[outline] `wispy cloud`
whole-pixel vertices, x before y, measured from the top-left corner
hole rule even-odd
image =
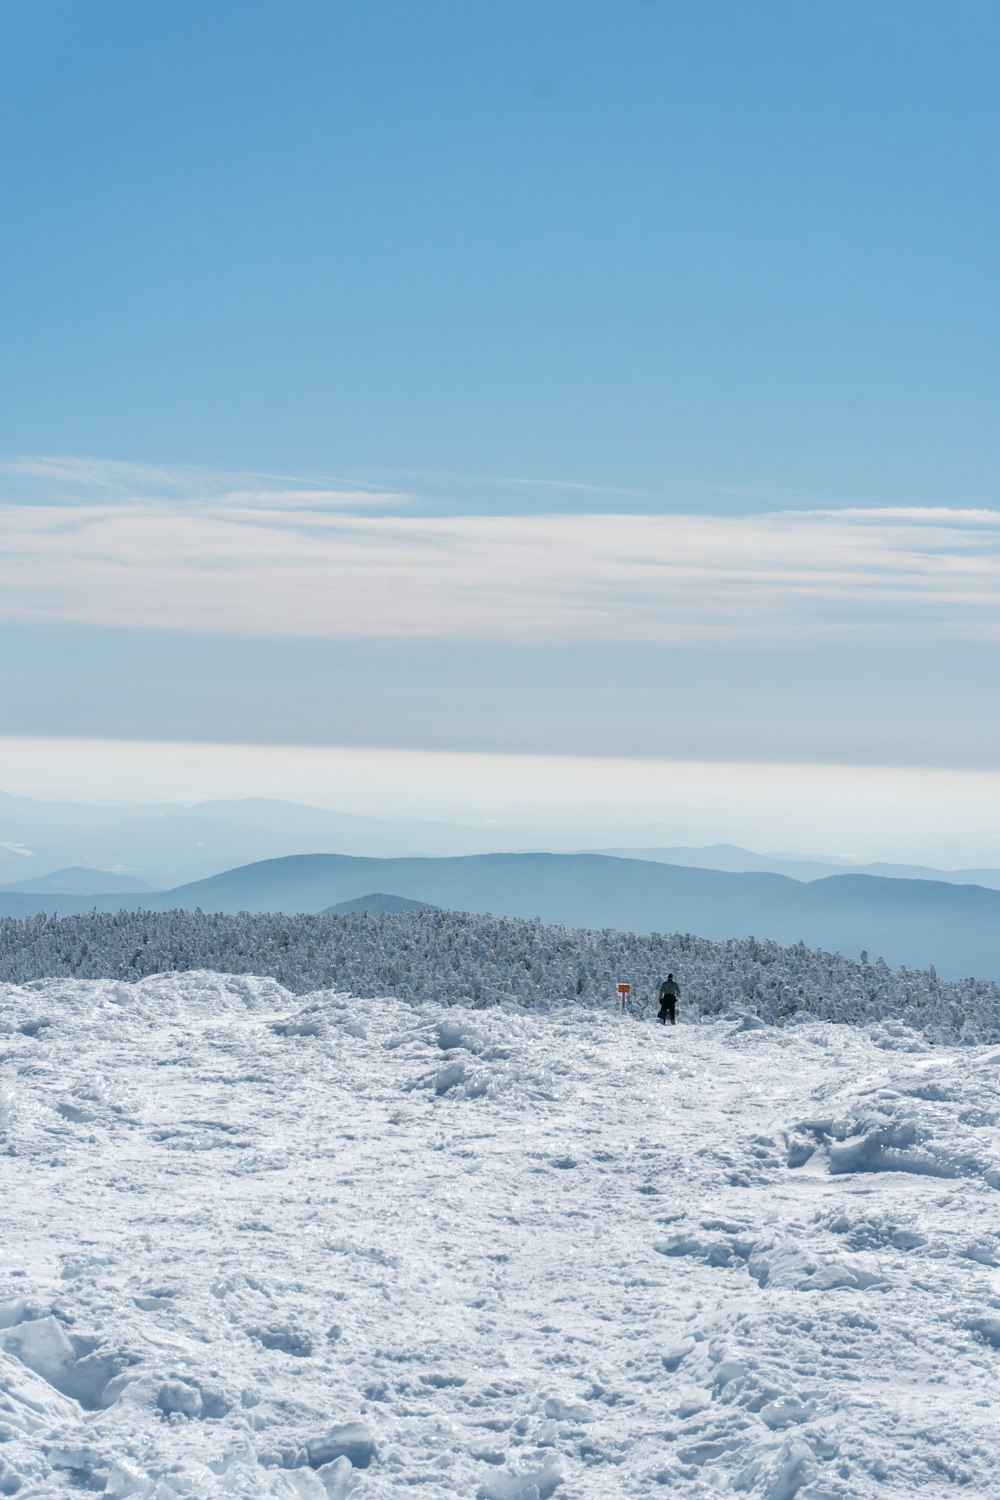
[[[522,476],[409,469],[372,470],[368,471],[398,478],[463,485],[468,487],[481,486],[571,493],[653,499],[653,492],[636,488],[571,480]]]
[[[261,480],[193,485],[130,465],[96,467],[89,460],[33,460],[46,479],[78,486],[71,502],[1,504],[0,617],[241,634],[328,637],[464,637],[495,640],[704,641],[852,636],[1000,638],[1000,512],[957,508],[787,511],[748,516],[640,515],[421,516],[378,513],[403,498],[396,492]]]
[[[223,507],[230,505],[296,506],[302,509],[354,510],[358,508],[408,505],[412,497],[404,490],[323,477],[152,465],[89,457],[28,456],[0,459],[0,503],[25,505],[87,506],[95,503],[139,506],[151,502],[169,502],[172,506]]]

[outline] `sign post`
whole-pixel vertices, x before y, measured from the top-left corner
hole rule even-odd
[[[617,990],[621,998],[621,1009],[623,1013],[626,1011],[628,997],[631,991],[631,984],[619,982],[617,985]]]

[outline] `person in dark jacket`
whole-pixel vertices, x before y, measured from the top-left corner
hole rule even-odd
[[[676,1009],[680,991],[672,973],[668,973],[666,980],[659,986],[659,1007],[658,1020],[665,1025],[668,1019],[672,1025],[676,1024]]]

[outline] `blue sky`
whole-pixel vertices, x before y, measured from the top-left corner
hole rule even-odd
[[[7,231],[0,241],[1,734],[480,752],[962,768],[993,766],[998,738],[998,338],[995,263],[1000,207],[992,184],[1000,13],[992,3],[602,0],[465,3],[35,0],[0,10],[0,191]]]

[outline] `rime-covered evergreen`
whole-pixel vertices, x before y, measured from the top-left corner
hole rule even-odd
[[[941,1041],[1000,1042],[1000,988],[986,980],[941,981],[934,972],[893,971],[881,960],[860,962],[800,945],[788,948],[752,938],[718,943],[691,936],[579,930],[522,920],[446,912],[340,916],[225,915],[177,910],[0,920],[0,981],[21,984],[39,979],[64,977],[132,980],[158,973],[197,970],[271,976],[296,994],[332,987],[364,995],[392,995],[411,1000],[435,999],[483,1008],[511,1001],[537,1010],[579,1001],[584,1006],[616,1005],[615,982],[631,982],[633,1010],[648,1011],[659,980],[672,968],[682,983],[682,1014],[745,1013],[778,1025],[800,1016],[852,1023],[897,1020]]]

